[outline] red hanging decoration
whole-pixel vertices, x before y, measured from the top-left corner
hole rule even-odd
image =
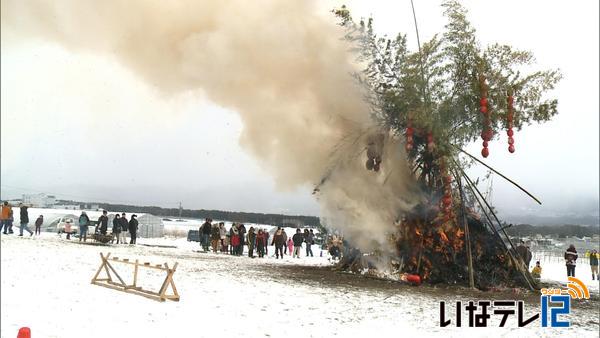
[[[514,114],[513,105],[514,99],[511,92],[508,93],[507,102],[507,124],[508,130],[507,128],[508,143],[509,145],[508,150],[510,153],[514,153],[515,149],[514,145],[514,141],[513,134],[514,136],[513,127],[513,122]]]
[[[484,128],[481,134],[481,138],[483,139],[483,148],[481,153],[484,158],[487,158],[489,155],[488,142],[492,139],[493,133],[491,126],[490,113],[488,108],[487,89],[485,82],[485,77],[481,74],[480,79],[481,94],[480,103],[480,111],[484,116]]]
[[[414,139],[413,141],[414,129],[412,128],[412,124],[410,120],[409,119],[408,124],[406,131],[406,141],[405,148],[407,152],[411,152],[414,146]]]

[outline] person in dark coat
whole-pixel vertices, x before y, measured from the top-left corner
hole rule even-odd
[[[258,233],[256,236],[256,242],[257,250],[259,258],[263,258],[265,253],[265,247],[266,241],[264,231],[261,229],[259,229]]]
[[[199,230],[201,237],[201,244],[204,251],[207,252],[209,251],[210,242],[210,238],[212,231],[212,226],[211,221],[213,221],[209,218],[206,218],[204,223],[202,225]]]
[[[40,235],[41,233],[41,227],[43,223],[43,215],[40,215],[37,219],[35,223],[35,233],[36,235]]]
[[[283,231],[281,227],[277,227],[279,228],[275,231],[271,245],[275,245],[276,254],[276,258],[277,260],[280,256],[283,260],[283,247],[285,244],[284,238]]]
[[[115,214],[113,221],[112,234],[113,232],[114,237],[116,237],[117,244],[121,243],[120,242],[121,223],[119,214]]]
[[[250,258],[254,258],[254,254],[253,256],[255,246],[255,242],[256,238],[255,229],[252,227],[250,227],[247,237],[249,253],[248,255]]]
[[[120,234],[121,238],[120,242],[123,244],[127,244],[127,234],[129,226],[128,221],[126,217],[126,213],[122,213],[120,219],[121,230]]]
[[[301,231],[300,229],[296,229],[296,234],[293,235],[292,240],[294,244],[294,252],[293,257],[300,258],[300,254],[302,246],[302,244],[304,241],[304,236]]]
[[[564,258],[566,262],[567,271],[567,275],[570,276],[575,277],[575,273],[576,261],[578,257],[577,251],[576,250],[573,244],[571,244],[564,254]]]
[[[531,261],[532,257],[532,254],[530,250],[525,244],[525,243],[522,239],[516,249],[516,250],[519,255],[523,260],[527,268],[528,271],[529,269],[529,265]]]
[[[246,232],[247,232],[245,227],[244,224],[239,224],[238,228],[238,232],[240,239],[240,243],[238,247],[238,254],[236,255],[240,256],[243,255],[245,241],[246,239]]]
[[[136,240],[138,228],[138,223],[137,218],[136,220],[137,215],[133,214],[129,222],[129,226],[128,229],[131,237],[130,244],[136,244]]]
[[[108,220],[107,211],[105,210],[103,210],[103,215],[100,216],[98,220],[98,227],[102,235],[106,235],[107,231],[108,224]]]
[[[306,244],[306,257],[310,256],[313,257],[312,247],[311,247],[314,242],[314,234],[311,228],[310,233],[308,229],[305,229],[304,234],[304,240]]]
[[[33,233],[28,227],[29,220],[28,215],[28,206],[21,203],[19,204],[20,210],[20,232],[19,236],[23,236],[23,230],[27,230],[30,234],[31,237],[33,235]]]

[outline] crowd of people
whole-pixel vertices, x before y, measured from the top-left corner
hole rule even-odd
[[[239,256],[244,255],[244,246],[248,247],[247,256],[253,258],[262,258],[268,255],[268,250],[269,246],[275,246],[275,255],[276,259],[283,259],[284,255],[290,255],[295,258],[299,258],[301,254],[303,245],[306,257],[314,257],[312,247],[315,243],[315,235],[313,229],[296,230],[293,236],[289,237],[286,231],[282,227],[278,227],[272,235],[264,228],[256,228],[252,226],[247,229],[243,223],[233,223],[229,230],[226,229],[224,222],[213,222],[211,218],[206,218],[204,223],[199,227],[200,240],[200,244],[204,252],[212,251],[216,253],[219,252]]]

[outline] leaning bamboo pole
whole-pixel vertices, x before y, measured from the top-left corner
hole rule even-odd
[[[535,290],[536,283],[531,276],[528,270],[524,269],[525,264],[520,256],[516,252],[514,245],[505,230],[501,228],[501,224],[498,218],[489,204],[486,200],[483,195],[464,171],[463,169],[457,166],[468,184],[469,188],[475,197],[478,203],[486,215],[491,225],[504,245],[511,259],[518,270],[522,274],[531,290]],[[503,233],[510,245],[510,247],[508,247],[495,228],[485,210],[484,205],[489,211],[500,227]]]
[[[465,197],[464,192],[462,186],[462,179],[455,171],[454,175],[459,189],[460,198],[461,202],[461,216],[464,226],[467,256],[468,267],[469,277],[469,284],[471,288],[475,288],[474,279],[474,275],[472,257],[472,252],[470,236],[469,227],[465,207]]]

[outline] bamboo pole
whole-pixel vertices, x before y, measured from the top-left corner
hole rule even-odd
[[[467,256],[468,263],[469,277],[469,284],[471,288],[475,288],[474,279],[474,274],[472,258],[472,252],[470,236],[468,222],[466,214],[465,205],[465,199],[464,192],[462,188],[462,178],[455,173],[455,177],[458,185],[460,195],[461,205],[461,209],[462,221],[464,222],[465,236]]]
[[[467,155],[493,172],[500,176],[506,180],[511,183],[529,196],[539,204],[541,205],[542,204],[540,200],[538,199],[525,189],[515,182],[501,173],[477,158],[460,148],[453,145],[453,146],[461,152]]]

